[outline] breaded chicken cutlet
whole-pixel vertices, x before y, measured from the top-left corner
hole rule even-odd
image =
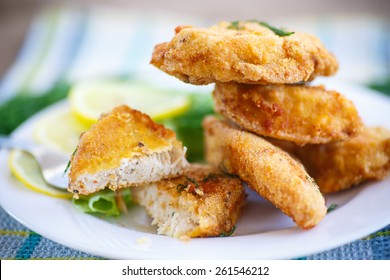
[[[271,144],[262,138],[248,132],[238,129],[224,120],[219,120],[215,117],[209,116],[204,119],[203,124],[205,132],[206,159],[210,164],[224,168],[230,173],[236,174],[260,195],[268,200],[290,217],[291,217],[298,226],[304,229],[312,228],[320,222],[326,213],[325,201],[319,190],[315,182],[306,172],[304,168],[299,162],[295,160],[287,153]]]
[[[258,135],[291,141],[299,145],[325,143],[346,139],[357,134],[362,126],[362,122],[355,107],[351,101],[335,91],[327,90],[322,86],[288,85],[249,85],[233,83],[216,83],[213,95],[215,106],[215,111],[232,120],[243,128]]]
[[[97,123],[92,126],[90,130],[81,135],[77,149],[71,158],[68,190],[73,193],[86,195],[98,191],[107,187],[113,190],[120,188],[139,185],[158,181],[164,179],[178,176],[182,174],[183,170],[188,164],[185,158],[185,150],[173,131],[153,122],[150,117],[138,111],[123,105],[115,108],[109,113],[101,117]]]
[[[381,127],[365,127],[357,136],[345,141],[319,145],[309,145],[302,147],[297,147],[291,151],[298,157],[306,168],[308,172],[316,181],[322,193],[332,193],[347,189],[362,182],[369,180],[379,180],[385,178],[390,172],[390,131]]]
[[[208,166],[193,164],[186,168],[183,176],[177,178],[164,180],[156,183],[145,186],[132,188],[132,192],[134,200],[145,208],[148,213],[153,219],[152,224],[158,225],[158,233],[177,238],[186,239],[193,237],[206,237],[217,236],[231,232],[245,203],[245,194],[243,183],[240,179],[224,174],[217,168]]]
[[[165,72],[187,83],[198,85],[203,85],[215,82],[235,82],[249,84],[289,84],[312,80],[317,76],[331,76],[338,70],[338,63],[336,59],[315,36],[297,32],[285,36],[277,33],[275,29],[264,23],[255,21],[223,22],[210,28],[197,28],[190,26],[180,26],[175,29],[176,33],[172,41],[156,45],[152,57],[151,64]]]

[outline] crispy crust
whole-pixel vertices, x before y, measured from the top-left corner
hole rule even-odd
[[[166,153],[174,149],[178,150],[183,149],[181,142],[177,141],[175,133],[171,130],[166,128],[162,125],[154,123],[147,115],[123,105],[115,108],[109,113],[101,117],[98,122],[91,127],[91,129],[81,135],[78,146],[73,156],[71,157],[68,190],[77,194],[90,194],[79,177],[86,174],[92,177],[98,172],[106,170],[112,170],[120,166],[123,159],[141,158],[157,154]],[[103,188],[107,186],[100,186],[95,191]]]
[[[350,188],[362,182],[369,180],[379,180],[385,178],[390,172],[390,131],[381,127],[365,127],[359,135],[346,141],[320,145],[308,145],[304,147],[297,147],[289,151],[296,154],[307,169],[309,174],[315,179],[323,193],[329,193],[336,192]]]
[[[203,123],[205,129],[206,143],[206,157],[208,162],[214,165],[222,165],[229,172],[237,175],[259,194],[281,209],[284,213],[292,218],[299,227],[306,229],[313,227],[319,223],[326,214],[325,201],[313,179],[308,175],[301,164],[292,158],[285,152],[266,141],[262,138],[252,134],[235,128],[224,121],[220,121],[214,117],[207,117]]]
[[[331,76],[338,70],[338,63],[335,57],[327,51],[320,41],[314,36],[297,32],[293,35],[282,37],[277,36],[269,29],[253,22],[239,22],[240,30],[229,29],[230,23],[222,21],[219,25],[208,28],[197,28],[189,26],[176,27],[176,34],[170,42],[163,43],[156,46],[150,63],[165,72],[185,82],[197,85],[203,85],[218,81],[223,82],[236,82],[248,84],[286,84],[312,80],[317,76]]]
[[[362,127],[362,122],[353,103],[336,91],[327,90],[322,86],[288,85],[271,85],[267,86],[257,85],[248,85],[233,83],[217,83],[213,95],[215,103],[215,110],[238,124],[247,130],[260,135],[294,142],[299,145],[326,143],[333,141],[343,140],[356,135]]]
[[[242,181],[240,179],[223,174],[219,169],[211,166],[193,164],[186,168],[183,176],[174,179],[164,180],[152,185],[141,187],[133,188],[133,198],[140,204],[145,207],[148,213],[159,227],[159,233],[165,234],[173,237],[185,239],[191,237],[204,237],[217,236],[231,231],[237,220],[245,203],[245,193]],[[188,213],[193,216],[196,222],[193,226],[181,231],[177,229],[183,226],[184,221],[180,221],[178,225],[174,223],[175,217],[188,215]],[[192,181],[196,182],[197,187]],[[188,185],[186,188],[182,187]]]

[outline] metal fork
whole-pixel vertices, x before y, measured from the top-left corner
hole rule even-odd
[[[13,139],[9,137],[3,136],[0,135],[0,148],[11,149],[16,149],[21,150],[30,154],[35,158],[40,166],[42,176],[47,183],[51,186],[59,189],[66,190],[68,185],[68,178],[67,173],[65,170],[69,161],[70,157],[62,153],[35,143]]]

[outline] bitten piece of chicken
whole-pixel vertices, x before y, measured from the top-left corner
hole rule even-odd
[[[123,105],[115,108],[109,113],[105,115],[85,133],[81,135],[77,149],[71,158],[68,190],[76,195],[81,194],[85,195],[96,192],[107,187],[113,190],[120,188],[141,185],[181,175],[188,163],[185,158],[185,150],[173,131],[153,122],[150,117],[138,111]]]
[[[222,173],[218,168],[204,165],[193,164],[186,168],[183,176],[177,178],[164,180],[150,185],[132,188],[133,199],[138,203],[144,207],[153,220],[152,224],[158,225],[158,233],[177,238],[186,239],[193,237],[207,237],[223,235],[232,231],[237,220],[245,203],[245,193],[242,181],[238,178]]]

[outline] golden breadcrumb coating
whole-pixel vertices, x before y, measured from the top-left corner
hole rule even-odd
[[[368,180],[379,180],[385,178],[390,172],[390,131],[381,127],[366,127],[357,136],[342,142],[318,145],[308,145],[304,147],[297,147],[291,151],[297,155],[307,169],[308,173],[315,179],[323,193],[329,193],[341,191]]]
[[[136,202],[145,207],[147,212],[153,219],[153,224],[157,224],[158,228],[158,233],[181,239],[187,239],[191,237],[198,237],[217,236],[231,232],[241,212],[242,207],[245,205],[245,193],[242,181],[236,177],[229,176],[223,173],[217,168],[203,165],[193,164],[186,168],[183,176],[173,179],[163,180],[157,183],[134,188],[132,190],[133,197]]]
[[[353,103],[336,91],[327,90],[322,86],[288,85],[248,85],[233,83],[217,83],[213,95],[215,106],[215,110],[247,130],[260,135],[294,142],[299,145],[326,143],[346,139],[357,134],[362,126],[362,122]]]
[[[165,72],[185,82],[197,85],[203,85],[218,81],[223,82],[235,82],[249,84],[286,84],[312,80],[317,76],[331,76],[338,70],[338,63],[336,59],[315,36],[297,32],[291,35],[280,37],[268,28],[254,22],[238,22],[237,28],[231,28],[231,23],[223,22],[210,28],[197,28],[190,26],[180,26],[175,29],[176,33],[172,40],[155,46],[151,61],[153,65]]]
[[[222,166],[230,173],[236,174],[260,195],[267,199],[286,214],[291,217],[298,226],[304,229],[312,228],[320,222],[326,213],[325,201],[313,179],[307,174],[303,166],[285,152],[271,144],[262,138],[234,127],[225,121],[222,121],[210,116],[203,121],[203,125],[205,130],[206,148],[206,158],[209,163]]]
[[[178,163],[170,175],[164,174],[155,174],[154,181],[178,175],[187,163],[184,157],[185,152],[180,141],[176,141],[176,136],[173,131],[153,122],[150,117],[125,105],[114,108],[110,113],[102,116],[98,122],[91,127],[91,129],[81,135],[78,146],[70,161],[69,185],[68,190],[77,194],[88,194],[110,186],[114,191],[117,187],[124,186],[137,185],[148,181],[135,182],[125,179],[136,175],[140,178],[151,176],[152,170],[144,169],[149,174],[138,174],[136,169],[145,167],[145,160],[149,160],[151,164],[160,161],[159,164],[170,165],[174,159]]]

